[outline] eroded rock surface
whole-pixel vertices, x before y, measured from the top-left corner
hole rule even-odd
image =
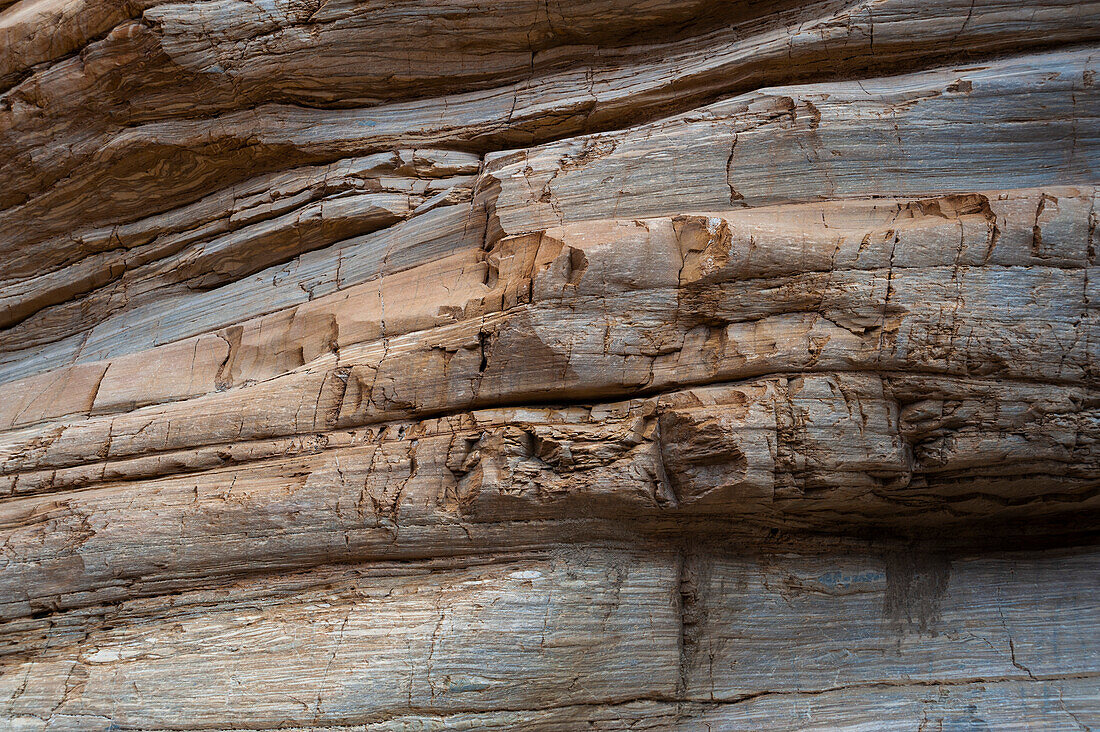
[[[1068,0],[829,0],[808,3],[704,0],[436,2],[0,0],[0,643],[0,726],[14,730],[783,729],[1087,729],[1100,726],[1100,272],[1097,268],[1100,4]]]

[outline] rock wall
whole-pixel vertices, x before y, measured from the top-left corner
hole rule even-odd
[[[1100,157],[1100,3],[1077,0],[828,0],[804,3],[745,0],[182,0],[0,0],[0,705],[0,727],[23,731],[106,730],[1087,729],[1100,726],[1100,282],[1096,256]]]

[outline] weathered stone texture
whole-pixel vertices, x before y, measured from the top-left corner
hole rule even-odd
[[[1100,726],[1100,293],[1097,289],[1100,4],[1070,0],[577,1],[0,0],[0,680],[0,728],[24,731],[106,730],[1088,729]]]

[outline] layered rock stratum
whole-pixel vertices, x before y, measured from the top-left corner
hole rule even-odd
[[[0,0],[0,727],[18,731],[349,730],[1091,729],[1100,727],[1100,357],[1097,184],[1100,161],[1100,3],[1068,0],[778,0],[193,0]]]

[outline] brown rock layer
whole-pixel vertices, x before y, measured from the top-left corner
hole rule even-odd
[[[751,729],[1086,729],[1100,725],[1100,423],[1097,235],[1100,3],[999,0],[760,2],[753,0],[327,2],[0,0],[0,562],[0,725],[14,730]]]

